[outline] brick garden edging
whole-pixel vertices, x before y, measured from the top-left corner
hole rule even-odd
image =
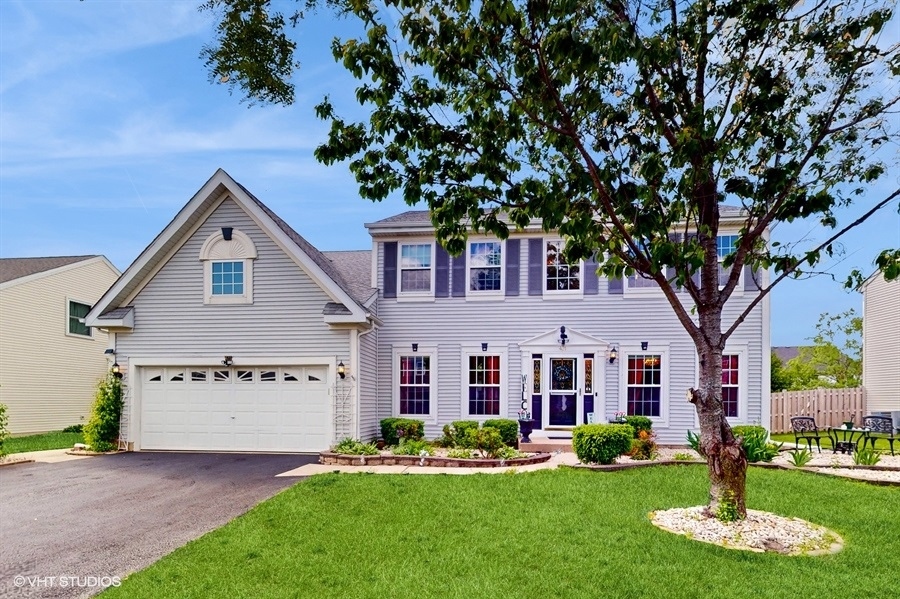
[[[319,454],[319,463],[329,465],[360,466],[388,466],[392,465],[455,468],[486,468],[522,466],[546,462],[551,458],[551,453],[540,453],[532,456],[505,460],[484,458],[468,459],[431,456],[379,455],[347,455],[326,451]]]

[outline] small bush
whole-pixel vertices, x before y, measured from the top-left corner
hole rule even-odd
[[[490,419],[484,421],[483,428],[491,427],[497,429],[500,433],[503,443],[508,446],[513,447],[517,444],[519,428],[517,420],[507,419]]]
[[[747,456],[748,462],[771,462],[777,455],[783,444],[778,444],[767,442],[768,436],[768,432],[764,427],[757,425],[739,425],[732,427],[733,434],[742,439],[741,444]]]
[[[790,462],[796,467],[803,467],[813,459],[813,454],[808,449],[794,449],[788,453]]]
[[[7,407],[5,404],[0,403],[0,457],[5,456],[4,444],[5,440],[9,437]]]
[[[625,424],[590,424],[576,426],[573,430],[573,448],[577,456],[582,463],[590,463],[609,464],[613,462],[617,456],[627,453],[631,448],[631,442],[634,434],[632,426]]]
[[[116,450],[119,434],[120,419],[123,407],[123,386],[121,380],[110,371],[98,384],[91,415],[83,430],[85,441],[93,451],[100,452]]]
[[[391,451],[394,455],[429,456],[433,455],[434,451],[432,445],[427,441],[423,439],[413,439],[403,438],[398,445],[393,447]]]
[[[527,457],[527,454],[523,453],[512,447],[508,446],[502,446],[497,452],[495,456],[498,459],[502,459],[506,460]]]
[[[853,452],[853,459],[855,465],[875,466],[881,459],[879,453],[872,448],[863,448]]]
[[[473,420],[464,420],[459,421],[455,421],[450,424],[443,427],[443,436],[438,442],[442,447],[453,448],[473,448],[468,444],[468,431],[478,429],[479,423]]]
[[[636,460],[652,460],[656,458],[658,454],[657,446],[655,440],[655,434],[646,430],[641,430],[637,438],[632,439],[631,451],[629,455]]]
[[[75,424],[77,425],[72,425],[62,429],[62,432],[67,433],[82,433],[84,426],[81,424]]]
[[[345,438],[333,447],[333,452],[346,455],[377,455],[380,453],[374,444],[367,444],[351,438]]]
[[[424,421],[405,418],[387,418],[380,421],[382,438],[387,446],[398,445],[402,439],[420,440],[424,438]]]
[[[474,449],[480,453],[483,457],[490,458],[496,458],[501,448],[505,447],[500,433],[498,429],[491,427],[482,428],[468,429],[465,436],[466,446]]]
[[[627,416],[625,419],[625,423],[631,425],[634,430],[634,438],[638,440],[641,431],[645,431],[649,435],[652,431],[652,421],[649,417],[643,416]]]

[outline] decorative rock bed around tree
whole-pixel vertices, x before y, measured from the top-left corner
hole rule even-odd
[[[505,459],[472,458],[470,459],[454,458],[439,456],[412,456],[387,454],[375,455],[347,455],[326,451],[320,453],[319,463],[329,465],[362,466],[391,465],[439,467],[452,468],[481,468],[514,467],[540,463],[548,461],[552,456],[548,453],[539,453],[528,457]]]

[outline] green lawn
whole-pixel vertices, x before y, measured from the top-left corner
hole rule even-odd
[[[794,557],[729,550],[661,531],[651,525],[646,514],[652,510],[703,504],[707,490],[705,467],[678,466],[604,472],[568,469],[511,475],[320,475],[298,484],[225,526],[178,550],[104,594],[105,598],[207,597],[394,598],[680,598],[713,597],[746,598],[791,598],[841,594],[851,585],[855,597],[889,597],[895,593],[900,544],[896,521],[900,490],[804,473],[751,469],[748,475],[749,507],[807,519],[837,531],[847,542],[843,553],[821,557]]]
[[[771,439],[777,442],[783,442],[794,443],[795,437],[791,432],[784,434],[772,434]],[[827,448],[831,451],[833,444],[825,432],[820,433],[820,444],[823,449]],[[890,448],[887,440],[882,438],[876,440],[876,449],[889,452]],[[895,440],[894,445],[895,455],[900,451],[900,441]],[[801,440],[800,446],[805,449],[807,445],[805,441]],[[813,443],[813,451],[816,451],[815,443]],[[871,445],[867,444],[867,447]]]
[[[72,448],[75,443],[84,443],[83,433],[67,433],[60,431],[55,431],[48,433],[9,438],[4,441],[3,446],[4,452],[8,454],[55,449],[59,449]]]

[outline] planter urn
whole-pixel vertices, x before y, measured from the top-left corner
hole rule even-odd
[[[521,442],[527,443],[531,443],[529,436],[534,430],[534,419],[520,419],[518,420],[521,436],[522,434]]]

